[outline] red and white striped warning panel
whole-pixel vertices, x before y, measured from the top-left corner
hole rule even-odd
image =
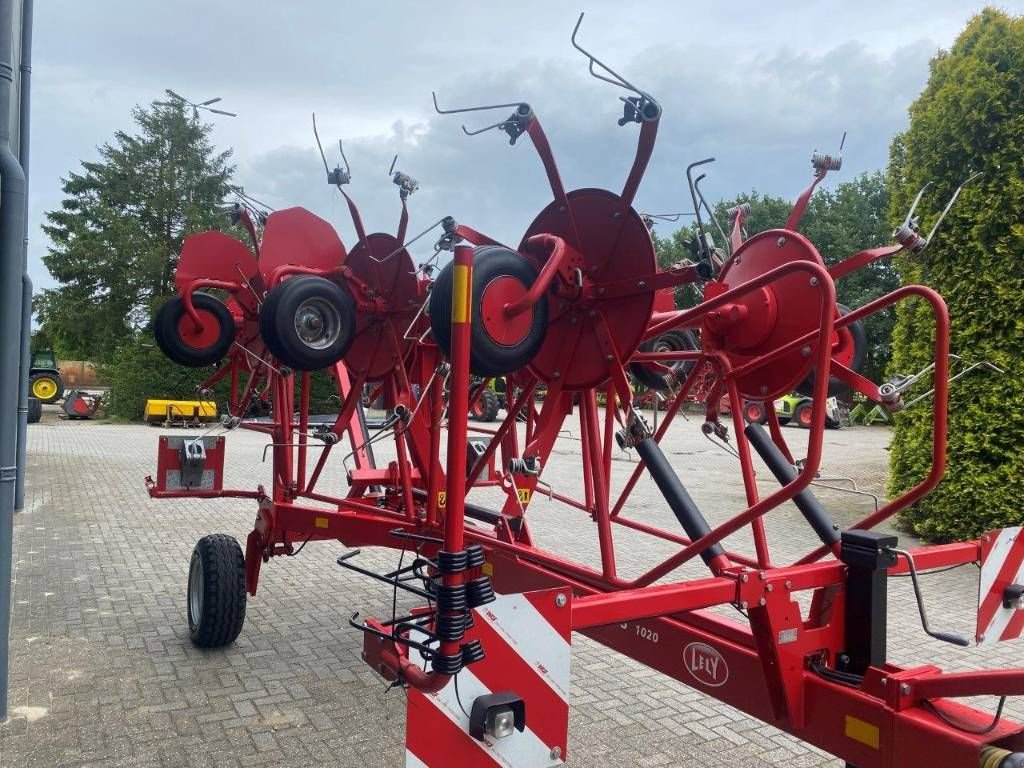
[[[1012,527],[985,533],[981,539],[981,569],[979,595],[979,604],[976,639],[980,646],[1018,638],[1024,631],[1024,538],[1021,527]]]
[[[408,689],[406,749],[406,768],[546,768],[563,765],[566,756],[569,716],[571,616],[569,590],[555,589],[499,596],[491,603],[473,611],[474,624],[465,638],[481,640],[485,658],[465,668],[437,694],[424,694],[412,688]],[[525,711],[525,729],[515,729],[500,738],[486,733],[479,739],[470,734],[470,716],[475,701],[484,696],[508,693],[522,701]],[[413,650],[410,658],[423,663],[418,651]]]

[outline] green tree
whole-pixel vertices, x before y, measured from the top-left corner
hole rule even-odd
[[[134,135],[121,131],[99,149],[99,160],[83,162],[81,172],[71,172],[63,181],[64,201],[59,209],[47,213],[43,229],[51,243],[43,262],[59,285],[36,297],[36,308],[42,327],[62,357],[103,361],[112,359],[115,348],[149,324],[153,308],[173,292],[173,275],[185,235],[226,225],[216,210],[226,193],[233,168],[229,165],[230,151],[216,152],[210,140],[211,125],[201,122],[194,110],[175,99],[136,108],[132,114],[137,130]]]
[[[891,242],[892,226],[887,222],[888,195],[884,175],[879,172],[860,176],[852,181],[840,183],[833,189],[820,189],[811,199],[799,228],[817,247],[826,265],[831,265],[862,250]],[[716,219],[726,228],[727,208],[749,202],[751,209],[745,227],[748,235],[784,226],[794,205],[792,201],[752,191],[715,204]],[[851,307],[858,307],[890,291],[899,284],[894,265],[885,260],[850,274],[837,283],[838,301]],[[863,373],[876,381],[884,374],[891,348],[890,342],[894,317],[892,311],[883,311],[867,319],[865,324],[868,343],[868,354]],[[696,229],[690,224],[663,238],[654,235],[659,265],[663,267],[690,256],[690,244]],[[693,289],[679,292],[679,306],[693,306],[700,298]],[[713,223],[706,226],[718,242],[722,237]]]
[[[940,487],[903,515],[904,525],[929,539],[948,540],[973,536],[987,529],[1024,522],[1024,453],[1020,441],[1024,430],[1024,284],[1024,222],[1024,19],[987,8],[971,21],[949,51],[932,60],[929,84],[911,108],[909,129],[893,141],[889,176],[892,219],[899,219],[917,190],[927,182],[933,183],[921,206],[925,210],[937,210],[972,170],[985,174],[966,189],[931,247],[920,257],[899,262],[903,282],[930,285],[946,297],[952,321],[951,351],[969,361],[989,360],[1007,371],[1002,375],[982,371],[951,385],[948,458],[950,467]],[[919,481],[928,470],[933,423],[929,407],[917,407],[897,414],[891,454],[890,494],[901,493]],[[932,358],[933,320],[924,302],[903,303],[897,308],[892,370],[903,373],[921,370]]]

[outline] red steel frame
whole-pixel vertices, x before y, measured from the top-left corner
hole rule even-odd
[[[1024,694],[1024,670],[945,674],[930,665],[906,669],[887,664],[869,669],[855,688],[821,677],[808,662],[834,667],[844,645],[848,566],[836,560],[817,562],[831,552],[823,546],[785,567],[772,562],[764,517],[809,487],[821,463],[829,374],[837,376],[875,400],[882,400],[877,386],[832,359],[834,332],[906,298],[926,301],[935,319],[932,467],[923,481],[853,527],[868,530],[928,493],[941,479],[945,464],[949,320],[942,298],[926,287],[906,286],[842,317],[836,317],[834,279],[847,271],[809,260],[793,260],[734,287],[726,285],[696,308],[652,315],[644,337],[652,338],[671,328],[702,328],[716,311],[743,303],[760,291],[799,275],[813,286],[817,304],[808,308],[814,329],[739,362],[720,348],[678,353],[636,353],[605,343],[608,376],[600,385],[574,389],[526,370],[509,379],[507,416],[493,431],[485,454],[467,467],[473,247],[495,241],[462,225],[454,231],[465,242],[455,246],[450,382],[446,401],[441,352],[418,326],[420,340],[381,383],[389,403],[406,409],[392,436],[398,458],[384,469],[374,466],[358,405],[366,375],[339,362],[332,371],[341,401],[331,435],[348,437],[355,459],[345,498],[316,490],[334,442],[312,445],[309,430],[309,374],[292,374],[275,368],[251,330],[255,302],[241,302],[238,349],[210,381],[231,376],[230,410],[245,428],[267,433],[273,445],[273,488],[197,492],[150,490],[155,497],[210,496],[256,499],[259,514],[246,551],[248,591],[255,595],[262,561],[296,554],[296,543],[336,539],[348,546],[408,547],[395,530],[443,540],[423,545],[426,555],[481,544],[497,591],[518,592],[555,586],[573,590],[572,627],[637,660],[863,768],[918,765],[976,765],[985,744],[1024,750],[1024,726],[1003,720],[984,735],[949,726],[921,703],[929,701],[951,719],[972,726],[988,725],[992,717],[952,700],[977,694]],[[718,422],[718,394],[742,403],[738,380],[774,365],[800,348],[810,348],[805,371],[813,367],[813,414],[806,460],[795,479],[760,499],[740,408],[731,417],[748,505],[696,540],[627,517],[628,500],[644,468],[639,464],[614,501],[610,482],[614,432],[634,414],[624,366],[630,361],[694,360],[691,371],[671,399],[653,440],[661,441],[706,367],[713,369],[717,395],[708,397],[708,421]],[[568,233],[528,236],[521,251],[540,263],[539,278],[527,296],[503,309],[510,317],[541,301],[569,300],[600,315],[595,333],[614,322],[600,296],[631,296],[696,280],[694,269],[660,272],[645,286],[595,282],[575,271],[586,230],[603,225],[574,213],[538,119],[531,113],[526,130],[541,158],[556,202],[568,210]],[[535,546],[525,517],[540,477],[505,470],[510,459],[530,456],[546,464],[578,395],[584,499],[552,491],[549,498],[586,513],[595,524],[602,557],[598,570]],[[621,576],[615,559],[615,525],[678,544],[677,552],[637,576]],[[749,526],[756,557],[729,551],[714,561],[708,578],[663,583],[680,565]],[[375,666],[421,690],[438,690],[448,678],[413,664],[401,643],[382,648]],[[917,568],[928,569],[978,561],[979,543],[917,549]],[[502,509],[485,517],[491,528],[465,524],[466,517],[481,515],[465,498],[476,487],[497,482],[508,496]],[[628,211],[654,143],[657,120],[643,124],[636,159],[618,202]],[[725,679],[697,677],[679,649],[709,647],[729,671]],[[258,302],[265,288],[253,275],[240,281],[195,279],[178,286],[186,300],[199,285],[221,287],[237,298],[250,291]],[[329,270],[294,265],[275,268],[265,286],[297,272],[329,275],[343,281],[353,278],[340,263]],[[273,400],[275,418],[269,423],[244,418],[249,403],[262,392]],[[729,604],[748,610],[749,627],[703,610]],[[769,433],[780,450],[791,458],[776,418],[769,408]],[[781,232],[793,231],[820,172]],[[897,248],[851,256],[853,268]],[[805,615],[793,596],[810,592],[812,609]],[[495,478],[482,477],[485,467],[501,454]],[[444,574],[444,585],[462,583],[463,574]],[[447,643],[441,653],[458,653],[457,644]],[[548,387],[543,401],[536,395],[541,382]],[[742,237],[734,228],[734,244],[740,252]],[[526,424],[518,428],[517,414],[525,410]]]

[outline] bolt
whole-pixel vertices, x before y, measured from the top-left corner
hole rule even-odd
[[[761,385],[760,389],[760,393],[763,395],[767,394],[768,390],[768,389],[767,385]]]
[[[759,579],[762,581],[766,580],[767,576],[766,576],[765,572],[761,571],[758,575]]]
[[[604,294],[606,289],[603,287],[599,287],[597,292],[598,292],[599,295],[603,295]]]
[[[985,641],[986,636],[984,634],[980,634],[978,638],[978,642],[981,643]]]
[[[745,610],[748,608],[748,602],[746,601],[742,601],[740,605],[741,608]]]
[[[787,580],[785,583],[785,587],[788,591],[792,589],[792,585],[791,581]]]
[[[556,606],[560,608],[564,607],[567,603],[567,596],[563,593],[560,592],[556,594],[555,601]]]
[[[561,751],[560,747],[556,746],[551,749],[549,755],[549,759],[553,760],[557,760],[561,758]]]
[[[566,206],[562,205],[563,206],[559,206],[559,212],[560,212],[564,213],[566,210]]]
[[[744,573],[741,577],[741,580],[743,583],[747,583],[749,579],[748,575]]]
[[[780,236],[777,240],[777,247],[781,247],[780,248],[784,246],[786,242],[786,238],[782,236]]]
[[[767,584],[766,587],[766,591],[770,593],[771,592],[773,592],[774,588],[774,584]]]
[[[638,282],[637,287],[640,288],[646,288],[647,286],[647,282],[642,280]]]
[[[808,346],[804,346],[801,350],[801,355],[805,358],[810,356],[811,352],[811,348]]]
[[[766,605],[766,599],[762,597],[759,601],[759,605],[763,607]]]
[[[889,680],[887,677],[883,677],[880,681],[881,685],[885,686],[888,684]]]
[[[905,695],[909,695],[911,691],[911,688],[909,684],[903,683],[900,687],[901,694]]]
[[[612,362],[614,358],[613,355],[609,354],[605,356],[605,360],[608,362]]]
[[[816,276],[812,276],[810,279],[810,285],[813,286],[817,286],[819,282],[818,278]]]
[[[621,211],[617,211],[613,213],[613,218],[617,219],[622,218],[622,214],[623,215]]]
[[[556,378],[560,378],[561,375],[559,371],[555,371],[552,373],[552,377],[558,379]]]

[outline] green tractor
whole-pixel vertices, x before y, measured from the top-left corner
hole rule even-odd
[[[774,406],[780,425],[786,425],[792,421],[798,426],[805,429],[810,428],[813,402],[811,397],[794,392],[774,401]],[[848,413],[844,413],[845,407],[833,396],[826,399],[825,426],[829,429],[838,429],[848,417]]]
[[[41,403],[52,404],[61,398],[64,393],[64,384],[57,366],[55,355],[52,349],[39,349],[32,354],[31,361],[29,384],[29,395]]]

